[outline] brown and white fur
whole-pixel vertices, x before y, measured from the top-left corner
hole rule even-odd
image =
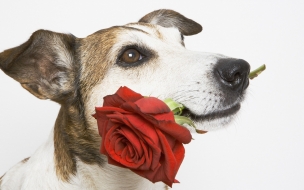
[[[23,160],[8,171],[0,180],[0,190],[41,190],[56,189],[60,190],[131,189],[166,189],[167,187],[161,182],[154,184],[128,170],[107,164],[106,158],[99,153],[99,149],[101,138],[98,134],[96,121],[92,116],[95,107],[102,105],[104,96],[112,94],[121,86],[126,86],[139,93],[164,99],[169,97],[187,106],[187,114],[193,118],[198,128],[206,130],[219,127],[229,122],[240,108],[239,104],[243,98],[244,90],[249,84],[243,84],[243,90],[237,91],[222,87],[214,71],[221,60],[235,60],[219,54],[194,52],[184,48],[183,35],[193,35],[198,33],[203,29],[200,25],[178,13],[170,10],[158,10],[145,16],[138,22],[120,26],[116,26],[98,31],[85,38],[77,38],[70,34],[55,33],[51,31],[41,30],[34,32],[28,41],[19,46],[5,51],[0,54],[0,67],[4,73],[21,83],[24,88],[40,99],[50,99],[60,104],[61,108],[53,130],[44,144],[29,158]],[[141,54],[140,59],[134,63],[126,63],[121,60],[121,55],[129,48],[137,49]]]

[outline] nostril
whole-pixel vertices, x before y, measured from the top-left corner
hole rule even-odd
[[[238,72],[234,74],[235,73],[230,74],[228,73],[219,72],[221,78],[226,81],[229,82],[234,82],[239,80],[241,76],[242,75]]]
[[[220,59],[217,63],[215,67],[215,70],[217,74],[219,81],[224,87],[229,88],[236,91],[241,91],[245,90],[248,86],[249,83],[248,79],[248,75],[250,70],[250,65],[245,61],[241,59]]]
[[[229,82],[239,83],[241,80],[241,74],[240,73],[236,73],[235,75],[234,73],[234,76],[232,80]]]

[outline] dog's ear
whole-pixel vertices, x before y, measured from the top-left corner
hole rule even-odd
[[[164,27],[174,27],[178,28],[180,32],[184,35],[193,35],[198,33],[202,31],[202,26],[194,21],[190,19],[187,18],[179,13],[172,10],[160,9],[162,10],[157,10],[150,13],[146,15],[139,20],[139,22],[143,22],[148,23],[160,25]]]
[[[74,79],[73,66],[75,50],[74,49],[76,38],[70,34],[64,34],[43,30],[39,30],[34,32],[28,41],[17,47],[6,50],[0,54],[0,67],[3,71],[5,73],[16,80],[21,83],[22,86],[35,96],[41,99],[51,99],[58,102],[62,101],[65,95],[66,95],[73,90],[73,83]]]

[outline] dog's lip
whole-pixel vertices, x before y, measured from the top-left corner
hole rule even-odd
[[[220,110],[210,113],[203,115],[199,115],[195,114],[188,108],[187,108],[184,110],[182,115],[185,116],[192,118],[190,119],[196,122],[208,121],[221,118],[227,117],[233,115],[239,111],[241,107],[240,103],[239,103],[235,105],[230,107],[230,108],[222,110]]]

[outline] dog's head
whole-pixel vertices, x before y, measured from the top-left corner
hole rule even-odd
[[[171,98],[185,105],[187,109],[184,114],[189,115],[196,123],[198,128],[207,130],[228,123],[240,108],[240,103],[244,96],[244,92],[248,85],[249,64],[243,60],[230,58],[219,54],[194,52],[186,49],[183,40],[184,35],[193,35],[198,33],[203,29],[200,25],[178,13],[170,10],[159,10],[148,14],[137,22],[101,30],[85,38],[77,38],[70,34],[64,34],[43,30],[36,31],[27,42],[15,48],[9,49],[0,54],[0,67],[5,73],[21,83],[24,88],[39,98],[44,99],[50,99],[59,103],[66,107],[69,112],[73,112],[76,108],[83,116],[89,126],[93,129],[97,128],[95,119],[91,116],[94,112],[94,107],[102,105],[103,97],[109,94],[113,94],[120,86],[126,86],[144,95],[157,97],[160,99]]]

